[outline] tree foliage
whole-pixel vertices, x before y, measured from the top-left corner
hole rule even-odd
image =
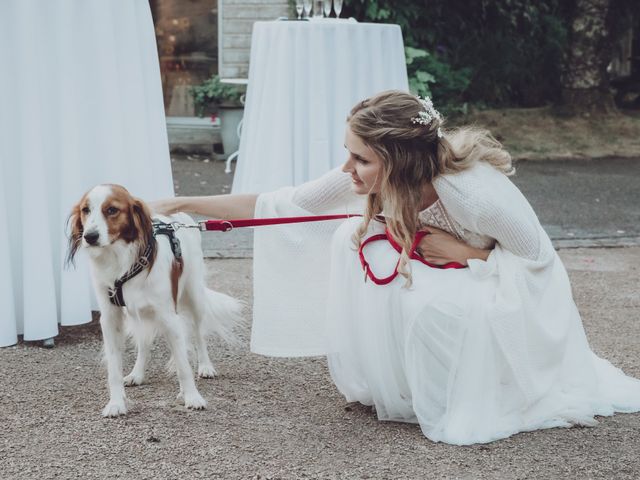
[[[431,0],[420,2],[405,0],[347,0],[345,12],[361,21],[395,23],[401,25],[407,50],[408,70],[412,88],[418,92],[431,92],[438,103],[462,105],[466,102],[483,103],[499,106],[517,105],[532,106],[557,100],[560,92],[560,78],[562,62],[568,45],[568,33],[571,20],[571,1],[555,0]]]

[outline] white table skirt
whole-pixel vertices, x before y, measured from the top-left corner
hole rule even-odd
[[[126,186],[133,194],[149,200],[173,195],[173,189],[158,61],[153,24],[147,0],[60,0],[53,2],[34,0],[2,0],[0,4],[0,57],[2,64],[0,75],[0,114],[0,347],[16,343],[18,334],[24,334],[24,340],[37,340],[56,336],[59,324],[71,325],[91,321],[90,281],[86,264],[80,254],[77,270],[63,268],[67,245],[65,225],[72,206],[92,186],[99,183],[118,183]]]
[[[345,120],[351,108],[358,102],[378,92],[389,89],[408,90],[408,85],[402,35],[398,25],[357,23],[343,20],[317,22],[279,21],[255,23],[253,30],[249,78],[239,156],[232,189],[233,193],[259,193],[273,190],[286,185],[296,185],[317,177],[334,167],[342,164],[345,158],[344,141]]]

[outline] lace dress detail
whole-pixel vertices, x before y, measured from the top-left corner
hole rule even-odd
[[[426,209],[419,213],[419,221],[422,226],[430,226],[438,228],[449,233],[473,247],[485,249],[489,249],[495,247],[495,240],[488,236],[475,233],[464,228],[457,222],[450,217],[440,199],[439,199]]]

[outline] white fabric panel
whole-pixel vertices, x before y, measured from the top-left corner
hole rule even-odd
[[[119,183],[146,200],[174,195],[172,181],[155,35],[148,2],[144,0],[60,0],[53,2],[30,0],[7,0],[0,3],[0,105],[0,222],[10,227],[0,235],[0,287],[8,284],[14,288],[0,288],[0,347],[17,343],[16,334],[24,334],[24,340],[37,340],[57,335],[57,324],[72,325],[90,321],[90,285],[85,263],[79,257],[77,269],[65,270],[63,265],[67,245],[65,223],[72,207],[86,190],[99,183]]]
[[[343,145],[345,121],[350,109],[358,102],[383,90],[394,89],[408,91],[408,85],[402,36],[399,25],[361,24],[344,20],[303,22],[255,22],[253,32],[248,87],[239,157],[232,189],[232,193],[262,193],[285,186],[298,185],[320,176],[343,162],[346,157]]]
[[[254,280],[253,318],[251,338],[251,352],[278,357],[324,355],[326,351],[325,332],[331,238],[342,222],[338,220],[263,227],[254,229]],[[351,177],[337,168],[327,173],[317,180],[298,187],[287,187],[258,196],[255,212],[256,218],[303,216],[311,214],[362,214],[364,197],[353,194],[351,190]]]

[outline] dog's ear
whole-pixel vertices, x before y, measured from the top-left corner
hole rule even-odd
[[[148,206],[141,199],[134,198],[131,204],[130,211],[131,230],[137,232],[139,244],[140,255],[145,251],[148,245],[154,243],[155,239],[153,233],[153,229],[151,212]],[[155,252],[150,263],[150,267],[152,266],[155,259]]]
[[[74,206],[66,222],[67,227],[70,231],[68,239],[68,247],[65,265],[67,268],[71,265],[75,265],[75,256],[81,244],[83,233],[83,227],[81,217],[81,213],[80,202]]]
[[[147,205],[139,199],[135,198],[132,201],[130,209],[130,220],[132,224],[131,226],[132,230],[136,232],[140,236],[140,240],[145,241],[153,232],[151,213]]]

